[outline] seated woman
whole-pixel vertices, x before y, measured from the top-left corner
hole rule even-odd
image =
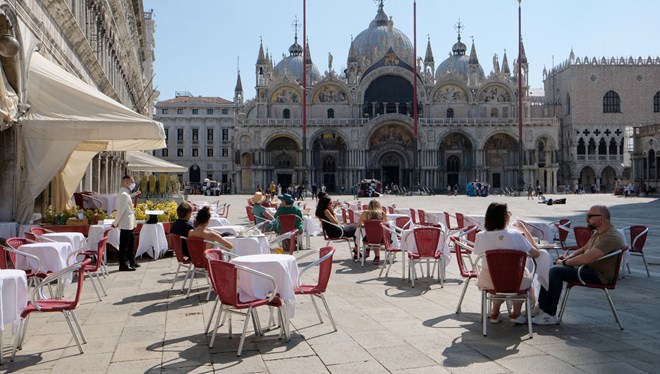
[[[232,249],[233,245],[222,237],[219,233],[207,229],[208,224],[211,217],[210,207],[205,206],[199,210],[195,219],[195,228],[189,232],[188,237],[197,237],[202,239],[216,242],[228,249]],[[207,248],[212,248],[213,244],[207,243]]]
[[[272,221],[275,217],[268,211],[263,204],[266,198],[261,192],[256,192],[251,199],[252,205],[252,213],[254,216],[256,225],[263,223],[264,221]],[[264,231],[273,231],[272,223],[266,222],[265,225]]]
[[[363,227],[363,223],[368,220],[387,221],[387,217],[385,212],[382,207],[381,203],[376,199],[370,201],[368,205],[368,209],[362,212],[360,217],[357,223],[357,227]],[[380,264],[380,249],[375,249],[375,257],[373,261],[374,266]],[[367,259],[370,255],[367,250],[366,257]],[[366,242],[366,234],[363,240]]]
[[[339,226],[343,229],[343,237],[348,238],[353,238],[355,243],[355,233],[357,228],[355,224],[349,224],[341,225],[334,214],[334,206],[331,200],[327,195],[323,196],[319,195],[319,200],[316,208],[315,215],[321,222],[322,229],[328,237],[338,238],[342,235],[342,231],[337,227],[324,222],[324,220]],[[356,242],[353,251],[353,260],[357,260],[358,256],[357,244]]]
[[[508,210],[507,204],[497,203],[491,203],[487,209],[484,226],[487,231],[482,231],[477,234],[473,252],[478,255],[482,254],[489,250],[504,249],[519,250],[530,254],[534,259],[540,255],[537,245],[522,220],[517,220],[513,224],[511,229],[507,228],[512,213]],[[494,287],[487,264],[484,258],[476,286],[480,289],[489,289]],[[522,301],[513,302],[513,308],[510,318],[515,323],[526,324],[526,319],[521,313]],[[500,308],[503,301],[492,301],[490,323],[497,323],[501,322]],[[532,282],[533,274],[525,271],[520,290],[529,288]],[[532,301],[532,306],[536,302]]]

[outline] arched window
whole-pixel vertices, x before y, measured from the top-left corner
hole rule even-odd
[[[323,172],[326,173],[335,173],[337,169],[336,164],[336,159],[332,156],[326,156],[323,161]]]
[[[453,108],[448,108],[446,112],[446,118],[454,118],[454,112]]]
[[[620,98],[618,94],[614,91],[610,90],[604,95],[603,100],[603,113],[621,113],[620,106]]]
[[[456,156],[450,156],[447,160],[447,172],[459,172],[460,168],[460,159]]]
[[[609,154],[612,155],[617,155],[617,143],[615,139],[613,137],[610,141],[609,148]]]
[[[327,111],[327,118],[332,119],[330,118],[334,118],[335,114],[334,113],[334,109],[330,108]]]
[[[580,138],[578,142],[577,149],[577,154],[580,155],[585,155],[586,153],[586,149],[585,142],[583,138]]]
[[[490,117],[493,118],[497,118],[498,116],[498,109],[496,108],[492,108],[490,112]]]
[[[660,91],[656,93],[654,97],[653,102],[654,113],[656,113],[660,112]]]
[[[285,119],[289,119],[290,117],[290,110],[288,109],[284,109],[283,112],[283,118]]]
[[[599,142],[598,151],[599,156],[600,155],[606,155],[607,153],[607,144],[603,137]]]
[[[590,138],[588,145],[587,151],[589,155],[592,155],[596,153],[596,144],[593,138]]]

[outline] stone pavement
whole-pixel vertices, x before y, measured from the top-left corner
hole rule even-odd
[[[108,294],[101,303],[97,301],[90,284],[86,283],[78,314],[88,341],[83,355],[79,354],[63,317],[58,314],[31,317],[23,350],[18,352],[16,362],[0,365],[0,372],[180,373],[351,373],[355,372],[402,373],[657,373],[660,360],[660,230],[656,223],[660,203],[654,198],[621,198],[608,195],[557,195],[568,199],[568,205],[545,206],[521,197],[494,196],[482,198],[436,196],[385,197],[380,200],[386,205],[396,202],[398,206],[482,215],[491,201],[507,202],[513,215],[525,219],[556,219],[569,216],[575,225],[583,225],[587,208],[596,203],[610,205],[615,226],[643,224],[651,227],[645,250],[652,275],[647,279],[640,257],[631,259],[632,273],[619,282],[612,295],[626,330],[620,331],[613,318],[604,294],[598,290],[575,289],[572,293],[562,325],[534,326],[534,339],[529,339],[526,326],[516,326],[507,321],[489,327],[489,336],[482,336],[480,321],[480,292],[470,285],[459,316],[454,312],[463,285],[454,261],[448,265],[444,289],[435,279],[420,278],[414,289],[401,276],[399,263],[395,263],[388,278],[378,278],[378,268],[369,263],[363,268],[351,260],[345,243],[338,244],[327,299],[338,327],[335,333],[327,318],[320,324],[309,299],[298,297],[290,343],[278,340],[276,331],[257,338],[249,331],[241,358],[235,357],[239,338],[227,339],[227,326],[222,326],[213,349],[209,349],[203,331],[213,303],[206,301],[205,280],[199,276],[190,298],[186,299],[178,287],[170,291],[170,283],[177,265],[175,259],[142,260],[140,269],[132,273],[118,273],[116,263],[109,265],[110,276],[104,281]],[[248,195],[206,198],[231,203],[230,220],[234,225],[246,222],[244,205]],[[4,355],[7,362],[13,337],[8,328],[4,335]],[[322,237],[313,237],[311,246],[316,249],[325,244]],[[234,334],[242,328],[242,319],[234,318]],[[261,311],[262,321],[266,321],[266,314]],[[312,211],[315,204],[307,199]],[[191,198],[201,202],[201,195]],[[343,201],[351,196],[339,196]]]

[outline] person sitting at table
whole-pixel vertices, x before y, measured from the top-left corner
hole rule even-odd
[[[538,258],[540,254],[536,243],[527,229],[523,221],[517,220],[513,223],[512,228],[508,228],[511,215],[506,204],[498,203],[491,203],[487,208],[484,227],[486,231],[477,233],[473,252],[478,255],[483,254],[488,250],[503,249],[517,250],[528,253],[534,258]],[[485,258],[481,263],[481,268],[478,274],[477,287],[481,290],[494,288],[493,284]],[[513,305],[513,309],[510,316],[511,322],[522,324],[527,322],[525,316],[521,314],[522,301],[515,301]],[[502,318],[500,311],[502,301],[493,300],[491,306],[490,323],[499,323]],[[528,288],[532,285],[533,275],[526,270],[520,287],[521,291]]]
[[[288,214],[292,214],[296,215],[300,219],[296,219],[295,228],[299,230],[299,232],[303,232],[303,214],[299,207],[295,205],[295,202],[293,198],[289,193],[284,195],[278,196],[282,203],[277,209],[274,215],[275,220],[273,222],[273,230],[277,232],[278,234],[282,234],[282,229],[280,224],[277,218],[281,215]]]
[[[381,203],[377,200],[373,199],[368,203],[368,209],[362,212],[356,226],[359,227],[363,227],[365,221],[370,220],[374,220],[387,222],[387,216],[385,212],[382,208]],[[374,265],[378,265],[380,262],[380,249],[375,249],[375,256],[373,262]],[[368,249],[366,253],[366,258],[369,258],[370,254]],[[366,234],[362,241],[367,242]]]
[[[315,213],[315,216],[321,220],[321,227],[328,237],[335,238],[344,237],[342,238],[352,238],[354,242],[353,256],[353,260],[358,260],[358,248],[356,240],[356,235],[357,226],[354,224],[347,224],[341,225],[335,216],[334,209],[335,204],[332,201],[328,196],[319,194],[318,202]],[[332,222],[335,225],[330,225],[324,221]],[[337,227],[339,225],[341,229]],[[343,231],[343,236],[342,236],[342,229]]]
[[[224,247],[228,249],[232,249],[233,247],[231,243],[226,240],[218,233],[214,231],[207,229],[211,215],[210,208],[207,206],[205,206],[199,210],[195,219],[195,228],[188,233],[188,237],[196,237],[211,241],[217,242]],[[208,243],[206,248],[211,248],[212,244]]]
[[[170,232],[178,235],[182,237],[188,237],[190,231],[195,229],[193,225],[192,226],[191,220],[193,208],[188,202],[184,201],[177,207],[177,220],[172,224],[170,228]],[[182,252],[185,257],[189,257],[189,254],[186,241],[182,240],[181,246],[182,248]]]
[[[266,221],[273,221],[274,217],[262,204],[265,200],[266,197],[260,192],[256,192],[251,199],[252,204],[252,213],[254,216],[256,224],[260,224]],[[265,231],[272,231],[273,227],[272,223],[268,222],[264,223]]]
[[[557,323],[557,308],[563,288],[564,282],[573,282],[578,280],[578,270],[580,266],[585,265],[580,272],[581,279],[588,283],[610,284],[616,273],[616,267],[617,257],[612,257],[599,261],[601,257],[624,247],[624,239],[622,235],[610,221],[610,211],[605,205],[593,205],[587,213],[587,228],[595,231],[585,246],[574,251],[568,257],[560,256],[555,260],[555,265],[550,268],[548,289],[541,288],[539,296],[539,314],[532,318],[532,323],[544,325]]]

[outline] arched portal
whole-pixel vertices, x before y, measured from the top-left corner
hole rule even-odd
[[[316,137],[312,144],[311,156],[312,158],[312,171],[311,182],[315,184],[323,183],[327,191],[336,192],[338,187],[346,185],[346,175],[345,175],[347,163],[346,150],[347,148],[345,140],[338,134],[331,132],[324,132]]]
[[[464,134],[458,133],[452,133],[444,137],[440,143],[438,168],[441,170],[441,180],[439,181],[441,186],[447,185],[452,186],[459,185],[464,185],[469,181],[474,179],[473,175],[469,175],[471,169],[474,162],[474,152],[472,143]]]
[[[581,170],[580,175],[580,182],[585,189],[585,191],[588,190],[591,185],[595,183],[595,173],[594,169],[588,166],[586,166]]]
[[[295,140],[286,136],[279,136],[270,140],[266,146],[266,164],[273,168],[272,175],[266,175],[264,180],[273,180],[277,183],[281,184],[284,189],[294,182],[295,169],[300,165],[300,148]],[[298,184],[303,180],[295,180]]]
[[[191,165],[189,169],[189,182],[194,183],[199,183],[201,180],[200,173],[200,169],[198,165]]]
[[[508,134],[499,133],[491,136],[486,142],[484,146],[484,163],[486,166],[488,181],[493,188],[500,188],[505,187],[512,188],[516,188],[517,184],[517,166],[519,162],[518,158],[519,148],[518,141]]]
[[[386,186],[393,183],[400,185],[402,180],[402,171],[405,164],[401,157],[398,153],[394,152],[386,152],[380,159],[379,163],[381,166],[381,182]]]
[[[386,184],[395,181],[402,186],[411,186],[414,172],[408,161],[413,159],[414,155],[413,151],[414,145],[412,131],[404,124],[394,122],[384,124],[376,129],[369,138],[368,144],[371,154],[371,167],[367,169],[365,177],[378,179]],[[386,176],[390,181],[385,181]]]
[[[602,170],[601,175],[600,188],[600,192],[612,192],[614,189],[616,177],[616,171],[611,166],[607,166]]]

